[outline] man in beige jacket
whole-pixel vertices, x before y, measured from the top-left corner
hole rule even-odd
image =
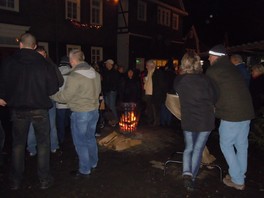
[[[96,125],[98,120],[99,114],[98,110],[99,104],[99,95],[101,91],[101,87],[100,76],[89,64],[84,61],[85,57],[82,51],[75,49],[70,52],[69,56],[69,60],[72,67],[73,68],[67,79],[64,89],[60,91],[51,97],[52,99],[61,103],[67,103],[72,112],[71,117],[71,128],[74,145],[79,158],[79,169],[73,172],[75,178],[86,177],[90,174],[92,169],[96,168],[98,160],[98,150],[96,141],[95,136]]]

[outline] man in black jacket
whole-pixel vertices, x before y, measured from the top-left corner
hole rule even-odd
[[[12,163],[10,177],[10,189],[15,190],[20,189],[24,170],[25,147],[30,123],[32,122],[35,131],[38,144],[38,174],[40,181],[40,188],[43,189],[49,188],[53,181],[53,179],[50,174],[50,168],[49,164],[50,158],[50,138],[49,134],[50,126],[48,114],[48,111],[52,106],[49,96],[55,94],[59,89],[59,85],[54,68],[50,66],[43,56],[34,50],[36,47],[36,39],[31,33],[24,33],[20,39],[20,49],[12,56],[3,63],[3,67],[1,72],[0,85],[0,105],[4,106],[7,105],[11,109],[12,125],[13,123],[12,134],[13,138],[12,151]]]
[[[109,124],[113,126],[114,127],[118,123],[119,119],[116,107],[116,100],[119,88],[120,80],[120,76],[117,70],[115,69],[114,68],[114,61],[111,59],[109,59],[104,62],[105,64],[106,69],[104,73],[103,71],[102,78],[102,86],[104,98],[106,104],[113,114],[113,119],[109,121]]]

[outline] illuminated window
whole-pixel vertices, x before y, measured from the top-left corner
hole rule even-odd
[[[103,60],[103,48],[101,47],[91,47],[91,63],[99,62],[99,61]]]
[[[19,12],[19,0],[0,0],[0,9],[3,9],[13,11]]]
[[[168,26],[169,27],[171,23],[171,11],[167,9],[160,7],[158,7],[158,10],[157,23],[164,26]]]
[[[91,0],[90,3],[90,24],[95,25],[101,25],[103,24],[102,20],[103,16],[103,7],[102,5],[103,1],[101,0]]]
[[[161,59],[158,59],[154,60],[154,61],[157,67],[164,67],[166,65],[167,61],[168,60]]]
[[[179,15],[175,14],[173,14],[172,17],[172,29],[177,30],[179,29]]]
[[[66,19],[72,19],[78,21],[80,21],[80,0],[66,0],[66,7],[65,5],[66,13]]]
[[[137,19],[142,21],[146,21],[147,19],[147,4],[144,2],[140,0],[138,2],[137,15]]]
[[[165,67],[168,61],[169,60],[161,59],[155,59],[154,61],[156,65],[158,68],[163,67]],[[177,59],[173,59],[173,65],[176,66],[178,65],[178,60]]]

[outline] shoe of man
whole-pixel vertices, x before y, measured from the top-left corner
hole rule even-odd
[[[40,189],[44,190],[49,188],[49,187],[53,185],[54,181],[53,178],[48,178],[50,179],[44,179],[40,180]]]
[[[101,123],[99,126],[100,129],[103,129],[104,127],[104,123]]]
[[[245,189],[245,185],[242,185],[236,184],[232,181],[230,176],[229,175],[227,176],[223,179],[223,182],[226,186],[234,188],[237,190],[244,190]]]
[[[183,175],[183,182],[184,186],[187,190],[188,191],[193,191],[194,189],[194,185],[192,180],[192,176],[188,175]]]
[[[225,177],[226,179],[231,180],[231,176],[227,174]]]
[[[78,179],[85,178],[83,179],[88,178],[89,178],[90,174],[83,174],[78,171],[79,170],[75,170],[70,172],[71,174],[72,176],[73,174],[74,179]]]
[[[20,185],[21,185],[19,181],[11,181],[10,184],[10,190],[16,190],[20,189]]]
[[[51,153],[56,153],[57,149],[53,149],[55,150],[51,150]]]
[[[108,122],[110,126],[115,127],[117,125],[118,121],[114,120],[111,120]]]
[[[37,153],[33,153],[31,152],[29,153],[30,157],[32,157],[36,156]]]

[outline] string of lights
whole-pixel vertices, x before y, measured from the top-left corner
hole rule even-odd
[[[99,25],[93,25],[85,23],[82,23],[73,19],[68,19],[68,20],[75,28],[82,29],[99,29],[103,26]]]

